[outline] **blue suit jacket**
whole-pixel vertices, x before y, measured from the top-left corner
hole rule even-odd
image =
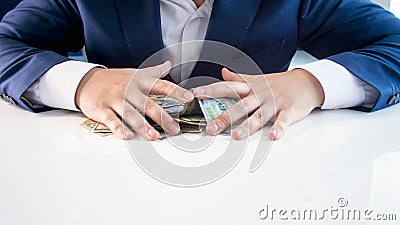
[[[286,71],[296,50],[300,48],[321,59],[326,58],[341,64],[359,78],[376,88],[380,93],[379,99],[373,108],[360,110],[377,110],[396,103],[392,98],[400,93],[400,21],[390,13],[366,0],[215,0],[214,6],[206,36],[207,40],[219,41],[238,48],[247,54],[257,63],[264,73]],[[35,111],[21,96],[34,82],[55,65],[68,60],[66,56],[68,51],[77,51],[85,45],[89,61],[110,67],[137,67],[148,57],[163,47],[161,32],[159,0],[25,0],[14,10],[6,16],[0,24],[0,93],[12,97],[17,104],[26,109]],[[220,78],[220,66],[204,63],[198,63],[191,76],[207,74]]]

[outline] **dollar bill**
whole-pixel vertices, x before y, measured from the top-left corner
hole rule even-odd
[[[160,95],[150,95],[149,97],[155,102],[163,108],[168,114],[173,115],[179,116],[190,115],[190,116],[197,115],[202,115],[202,112],[198,101],[193,101],[189,103],[185,103],[178,100]]]
[[[227,109],[238,101],[237,100],[228,98],[212,99],[193,101],[189,103],[185,103],[175,99],[159,95],[151,95],[149,97],[164,109],[179,125],[182,133],[201,133],[205,130],[206,125],[215,119]],[[93,133],[103,137],[112,135],[111,130],[103,124],[87,118],[81,125],[83,127]],[[161,133],[160,139],[166,138],[166,136],[161,126],[147,118],[149,122],[155,129]],[[229,134],[228,131],[223,134]]]
[[[190,120],[190,117],[186,117],[182,120],[178,119],[175,119],[178,123],[181,129],[182,134],[183,133],[201,133],[204,129],[206,125],[207,124],[203,121]],[[93,133],[100,136],[104,137],[112,135],[112,133],[110,129],[104,125],[98,122],[94,121],[90,119],[86,119],[81,125],[83,127]],[[162,127],[155,123],[151,123],[152,126],[159,132],[163,135],[165,135],[163,130]]]
[[[112,135],[112,133],[110,129],[104,125],[96,121],[90,119],[86,119],[80,126],[88,130],[93,133],[98,135],[104,137]]]
[[[208,123],[210,123],[217,118],[224,112],[233,105],[239,101],[237,99],[229,98],[218,98],[216,99],[199,99],[198,101],[203,114],[208,125]],[[231,134],[230,133],[230,129],[228,129],[221,133],[227,135]],[[233,127],[237,126],[237,124],[236,123]]]
[[[216,99],[199,99],[198,101],[206,121],[209,123],[216,119],[219,116],[230,107],[236,103],[237,101],[236,99],[228,98],[220,98]]]
[[[178,118],[174,118],[179,124],[196,125],[202,126],[206,126],[207,124],[207,123],[205,119],[202,115],[195,115],[191,116],[182,116]]]

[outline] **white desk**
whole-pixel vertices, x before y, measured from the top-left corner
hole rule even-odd
[[[386,153],[400,151],[400,105],[371,114],[347,110],[315,112],[303,121],[294,125],[283,139],[274,143],[271,152],[262,167],[253,174],[247,173],[249,164],[254,152],[249,150],[238,165],[227,176],[212,184],[196,188],[181,188],[165,185],[146,175],[133,160],[124,142],[112,137],[102,138],[94,135],[78,126],[84,118],[78,113],[55,111],[36,115],[0,102],[0,122],[2,129],[0,140],[0,225],[103,225],[116,224],[120,225],[145,224],[197,225],[214,224],[222,225],[257,224],[278,224],[279,220],[263,221],[258,218],[258,212],[265,204],[279,208],[312,208],[321,209],[337,205],[337,200],[342,197],[348,199],[349,207],[363,209],[368,207],[381,209],[390,206],[385,213],[396,212],[400,221],[399,192],[400,176],[386,173],[400,164],[380,167],[374,166],[374,160]],[[343,221],[322,220],[319,224],[343,224]],[[306,221],[289,221],[288,224],[310,224]],[[367,224],[366,221],[351,221],[344,224]],[[227,137],[218,137],[217,142],[224,142]]]

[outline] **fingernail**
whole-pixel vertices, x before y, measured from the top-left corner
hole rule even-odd
[[[192,93],[188,91],[184,93],[184,98],[188,100],[192,100],[194,97],[193,93]]]
[[[124,133],[125,138],[128,139],[132,139],[134,135],[132,131],[128,130],[127,129]]]
[[[217,132],[219,128],[217,124],[213,122],[214,123],[210,123],[209,126],[209,130],[212,135],[217,135]]]
[[[198,95],[205,95],[205,93],[206,93],[204,88],[196,88],[194,91],[195,94]]]
[[[157,131],[153,128],[149,128],[147,132],[151,140],[152,138],[157,139],[159,136],[160,135],[158,131]]]
[[[178,125],[174,124],[170,124],[168,127],[168,131],[167,132],[171,135],[175,135],[179,134],[180,130],[180,127]]]
[[[279,133],[280,132],[276,129],[272,129],[270,132],[270,136],[272,140],[276,140],[279,139],[279,135],[278,137]]]
[[[233,131],[233,132],[236,137],[240,139],[241,138],[242,138],[243,133],[243,129],[242,128],[238,128]]]

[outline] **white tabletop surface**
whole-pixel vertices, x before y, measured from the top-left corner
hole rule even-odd
[[[2,130],[0,137],[0,225],[65,225],[148,224],[195,225],[216,224],[220,225],[259,224],[278,224],[283,220],[260,220],[258,213],[267,204],[272,208],[297,209],[338,207],[338,199],[347,198],[349,208],[365,209],[370,208],[383,213],[397,213],[398,225],[400,220],[400,175],[400,157],[390,153],[400,152],[400,105],[374,113],[366,113],[348,110],[326,111],[315,111],[306,119],[292,126],[284,138],[273,143],[271,151],[263,165],[254,173],[249,173],[248,168],[254,152],[256,135],[249,139],[249,147],[241,161],[227,176],[206,186],[190,188],[173,187],[155,180],[142,171],[133,159],[125,142],[112,136],[104,138],[92,134],[78,125],[85,119],[79,112],[53,111],[36,115],[0,102],[0,122]],[[217,152],[229,141],[229,137],[217,137],[208,152]],[[369,224],[367,220],[343,222],[339,220],[323,219],[316,224]],[[154,145],[163,147],[164,155],[174,155],[175,149],[164,140]],[[308,224],[311,222],[287,220],[287,224]],[[388,224],[386,221],[370,224]],[[142,141],[132,140],[137,143]]]

